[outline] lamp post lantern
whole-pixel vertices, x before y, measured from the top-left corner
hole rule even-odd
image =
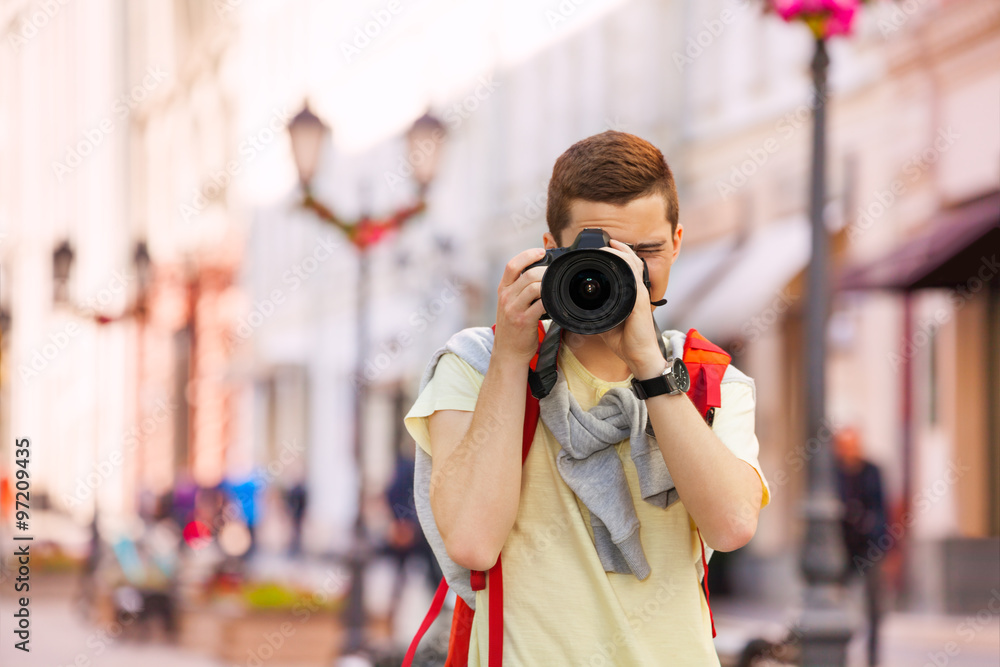
[[[428,113],[416,120],[407,133],[408,158],[418,189],[418,201],[383,218],[374,218],[366,211],[355,221],[344,221],[329,208],[313,197],[311,188],[323,142],[330,132],[329,127],[306,107],[288,124],[293,155],[304,195],[301,206],[314,212],[321,220],[338,228],[358,251],[357,289],[355,298],[356,364],[354,375],[355,393],[353,411],[353,454],[358,475],[358,506],[353,527],[352,543],[348,556],[350,587],[346,616],[348,631],[346,654],[358,653],[366,648],[363,583],[365,567],[370,554],[370,546],[363,515],[365,497],[364,452],[364,410],[366,395],[364,368],[368,339],[369,263],[368,250],[403,225],[406,221],[426,208],[425,194],[437,171],[441,147],[446,137],[443,124]]]
[[[308,193],[312,181],[319,162],[320,151],[324,140],[329,134],[329,127],[305,105],[301,111],[290,121],[288,127],[293,157],[300,182]]]

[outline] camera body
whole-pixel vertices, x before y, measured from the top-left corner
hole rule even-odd
[[[542,318],[548,317],[568,331],[588,335],[610,330],[622,323],[634,308],[637,291],[634,275],[628,263],[619,256],[601,250],[609,246],[610,236],[600,228],[585,228],[569,247],[548,249],[544,258],[524,270],[544,265],[546,270],[541,282],[541,299],[546,311]],[[643,260],[643,280],[648,290],[650,285],[647,268]]]

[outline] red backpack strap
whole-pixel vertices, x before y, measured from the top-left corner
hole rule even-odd
[[[710,427],[713,423],[715,409],[721,406],[721,382],[732,357],[722,349],[709,341],[695,329],[690,329],[686,337],[683,352],[683,358],[691,380],[688,395]],[[708,577],[708,568],[704,542],[698,529],[698,538],[700,543],[703,574],[702,582],[709,614],[713,638],[717,635],[709,600]]]
[[[706,603],[709,613],[712,633],[712,637],[715,638],[717,634],[715,625],[714,624],[714,617],[711,608],[709,598],[709,591],[707,578],[708,574],[708,566],[705,551],[705,546],[699,530],[697,530],[701,549],[701,560],[703,567],[703,576],[702,580]]]
[[[444,602],[448,589],[448,583],[443,576],[434,597],[430,608],[412,641],[402,663],[402,667],[409,667],[412,663],[417,648],[422,638],[439,614]]]
[[[444,667],[467,667],[472,623],[475,612],[461,597],[457,597],[451,628],[447,657]]]

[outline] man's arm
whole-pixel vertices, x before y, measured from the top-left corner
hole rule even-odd
[[[432,455],[430,498],[432,511],[449,556],[456,564],[475,570],[487,570],[493,565],[514,523],[518,509],[521,480],[521,452],[526,384],[529,363],[537,348],[537,323],[544,310],[538,298],[543,267],[532,269],[522,274],[523,268],[543,257],[544,249],[532,249],[520,253],[507,265],[498,290],[497,322],[492,356],[473,412],[446,410],[433,413],[427,423]]]
[[[751,465],[735,456],[704,421],[686,394],[656,396],[646,400],[649,415],[661,453],[675,483],[678,494],[708,545],[717,551],[732,551],[745,545],[754,536],[762,500],[762,481]],[[661,355],[658,370],[639,369],[635,376],[641,379],[654,377],[664,370]]]
[[[755,533],[762,497],[762,483],[753,467],[733,454],[719,439],[698,413],[694,405],[685,394],[671,396],[663,395],[646,399],[649,416],[661,451],[681,500],[708,545],[717,551],[730,551],[744,546]],[[628,365],[635,379],[644,380],[653,378],[663,373],[665,362],[656,340],[656,332],[649,304],[649,294],[642,282],[642,262],[632,249],[613,239],[608,250],[629,262],[636,277],[637,289],[636,305],[624,325],[602,335],[606,343]]]

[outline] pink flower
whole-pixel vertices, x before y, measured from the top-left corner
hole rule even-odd
[[[845,35],[850,34],[854,17],[862,0],[772,0],[772,7],[786,22],[797,19],[806,22],[818,39],[824,39],[836,35]]]

